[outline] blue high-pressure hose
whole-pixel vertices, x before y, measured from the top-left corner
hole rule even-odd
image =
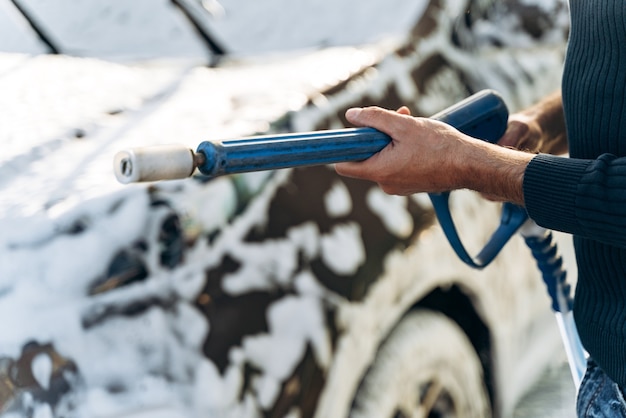
[[[552,303],[552,308],[555,313],[560,332],[562,338],[574,384],[577,390],[582,380],[586,367],[586,354],[584,350],[577,331],[573,315],[573,299],[571,295],[571,287],[567,282],[567,273],[563,266],[563,260],[558,250],[556,242],[551,231],[539,226],[530,219],[521,227],[520,232],[535,259],[551,299]]]

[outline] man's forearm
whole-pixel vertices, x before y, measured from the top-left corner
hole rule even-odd
[[[496,146],[477,140],[470,140],[463,144],[464,151],[459,152],[456,162],[457,166],[453,170],[458,169],[460,183],[458,188],[465,188],[477,191],[496,200],[507,201],[524,206],[523,185],[524,175],[527,165],[534,156],[533,154]]]

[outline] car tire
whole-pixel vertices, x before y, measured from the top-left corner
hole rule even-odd
[[[441,313],[428,310],[417,310],[409,313],[400,321],[380,347],[374,361],[361,382],[354,399],[350,416],[355,418],[412,417],[444,417],[483,418],[491,416],[491,409],[483,375],[483,369],[475,351],[466,335],[456,323]]]

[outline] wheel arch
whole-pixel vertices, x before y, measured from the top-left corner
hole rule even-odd
[[[416,309],[428,309],[442,313],[459,325],[469,339],[480,360],[483,369],[487,391],[492,407],[495,407],[495,400],[496,394],[492,340],[492,334],[487,324],[480,314],[479,304],[479,296],[458,280],[452,283],[435,287],[412,305],[403,316]]]
[[[404,296],[395,295],[401,299],[390,298],[389,287],[376,289],[374,293],[386,296],[382,299],[368,298],[368,302],[381,313],[387,307],[397,311],[384,319],[379,318],[377,325],[371,326],[372,315],[362,315],[367,311],[360,303],[344,312],[349,314],[344,317],[351,325],[343,329],[336,347],[336,355],[330,368],[326,387],[322,392],[314,414],[316,418],[326,417],[331,413],[348,414],[363,379],[371,368],[378,350],[391,335],[403,318],[416,310],[427,309],[441,313],[456,323],[467,337],[478,358],[483,369],[485,386],[487,394],[494,416],[498,416],[500,395],[497,383],[498,362],[497,331],[490,329],[491,317],[490,301],[492,297],[490,292],[485,292],[477,273],[470,272],[469,278],[446,274],[429,275],[430,280],[408,281],[416,285],[405,289]],[[378,327],[378,338],[363,338]],[[388,303],[396,304],[392,308]]]

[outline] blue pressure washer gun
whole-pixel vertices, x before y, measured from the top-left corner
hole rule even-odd
[[[189,177],[197,170],[204,175],[210,177],[247,172],[365,160],[385,147],[391,140],[390,136],[371,128],[348,128],[336,130],[259,136],[232,140],[203,142],[197,148],[196,153],[184,146],[170,145],[140,148],[118,152],[114,159],[114,169],[117,179],[123,183],[175,179]],[[474,257],[470,256],[462,244],[453,221],[449,207],[449,192],[429,195],[442,228],[457,255],[472,268],[483,268],[493,260],[512,236],[519,230],[533,253],[548,289],[564,344],[575,385],[579,385],[585,369],[585,355],[576,330],[571,309],[572,301],[561,259],[551,233],[532,222],[523,208],[509,203],[503,204],[500,224],[482,250]],[[494,143],[504,134],[508,121],[508,110],[502,98],[493,90],[484,90],[430,117],[449,124],[465,134]]]

